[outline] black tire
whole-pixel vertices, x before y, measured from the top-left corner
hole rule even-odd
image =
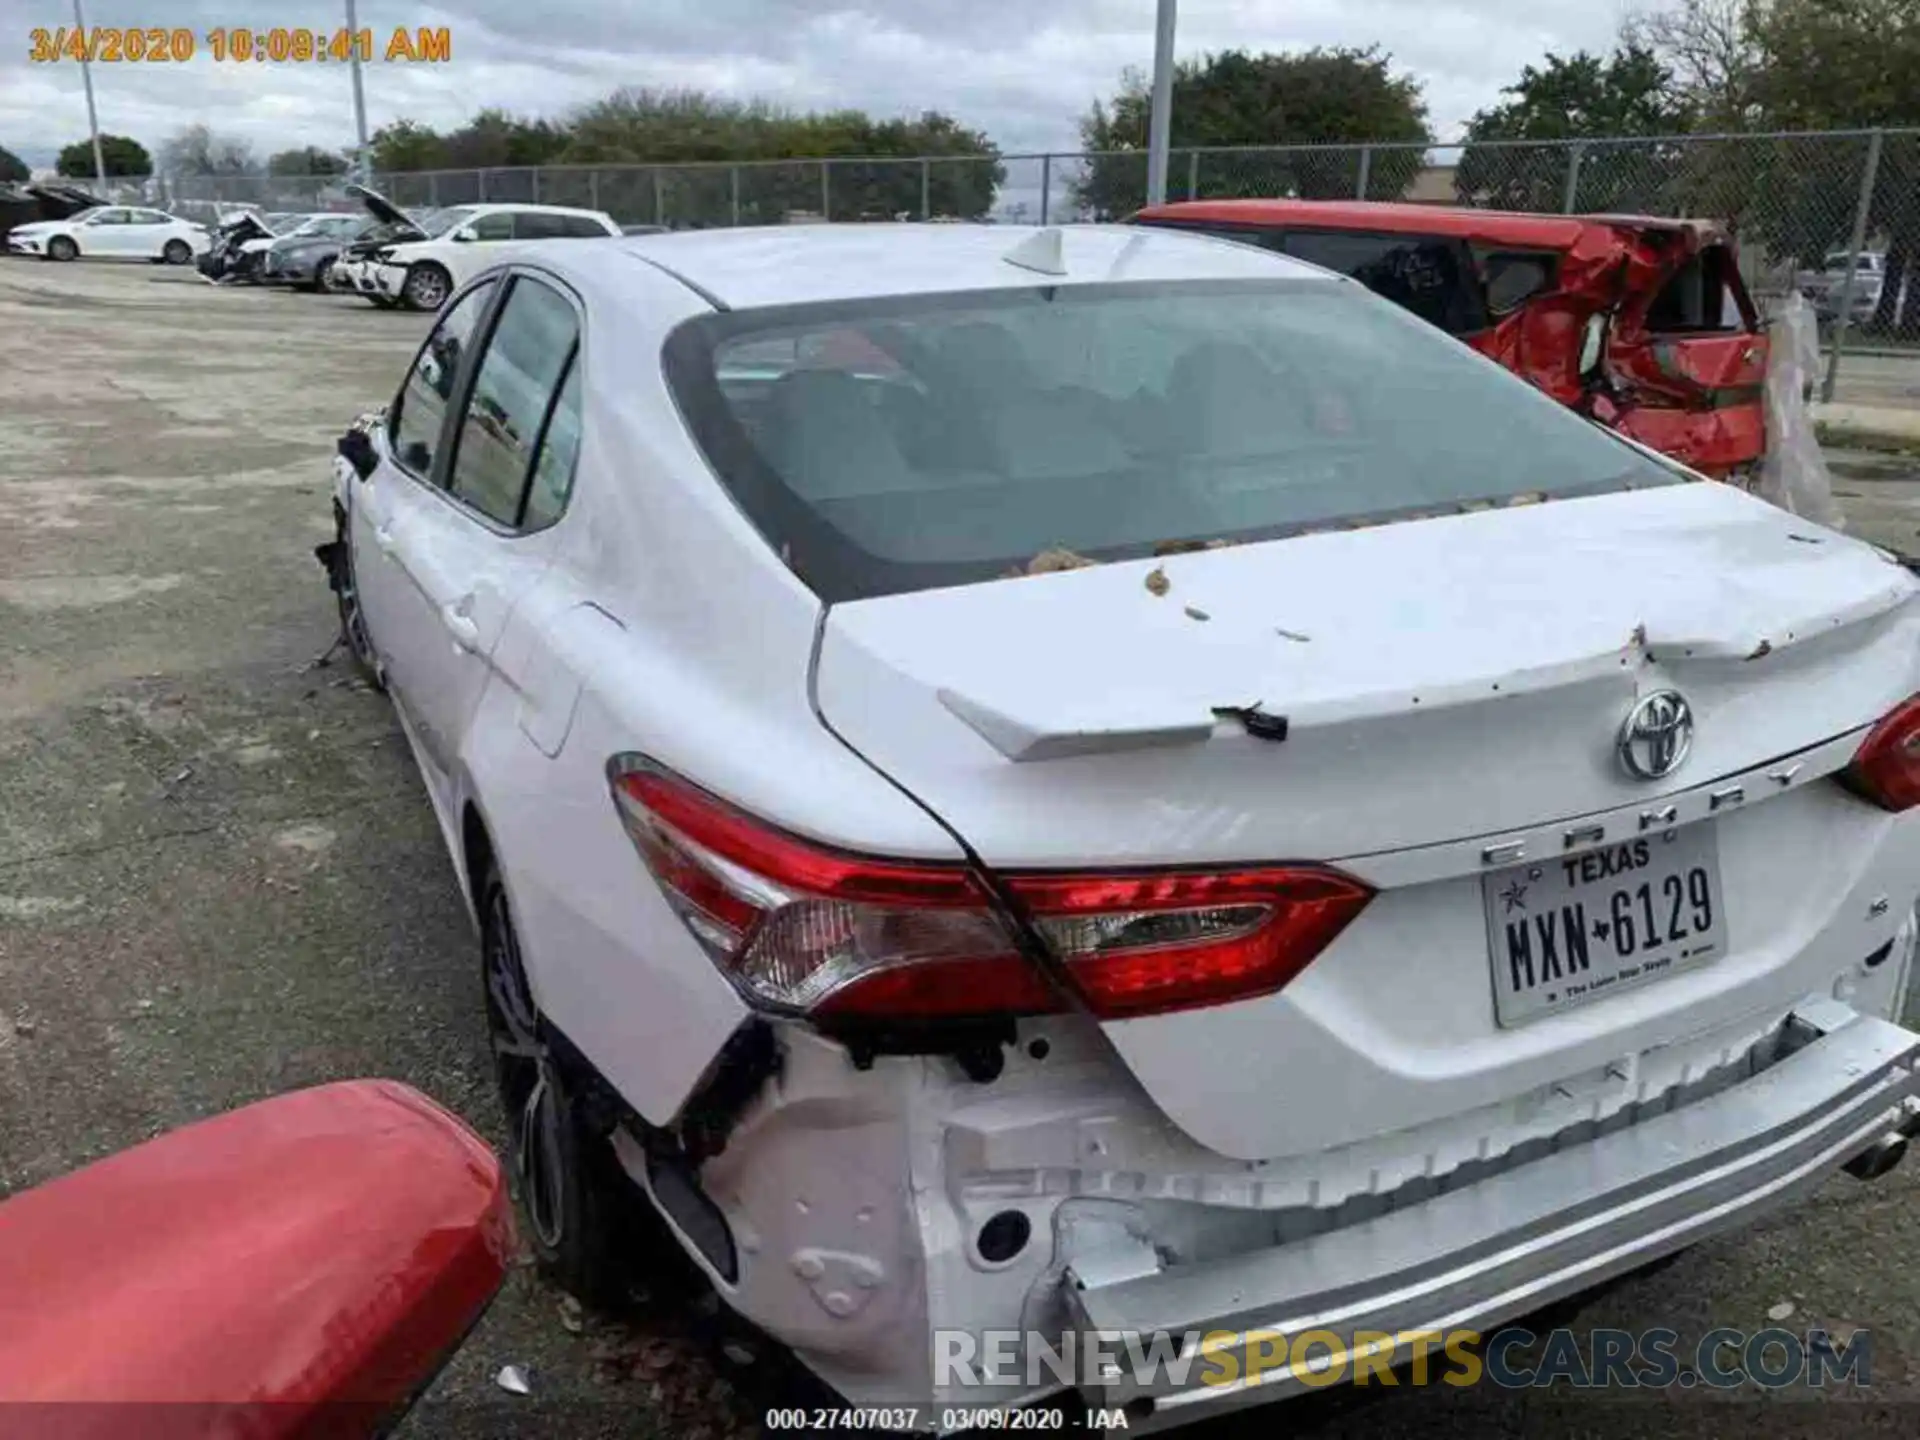
[[[46,253],[48,259],[63,262],[75,260],[79,254],[79,247],[73,239],[67,236],[55,236],[48,243]]]
[[[168,240],[163,247],[161,258],[164,263],[177,266],[191,263],[193,256],[192,247],[185,241],[178,238]]]
[[[521,1231],[547,1278],[584,1302],[602,1309],[622,1309],[630,1296],[636,1233],[651,1203],[620,1166],[608,1134],[588,1121],[582,1101],[585,1087],[560,1059],[527,980],[508,898],[497,868],[489,861],[475,884],[481,923],[482,979],[489,1039],[508,1130],[507,1165],[526,1220]]]
[[[384,678],[358,596],[348,516],[336,512],[336,548],[331,581],[336,598],[340,637],[356,667],[377,691],[385,691]]]
[[[452,291],[451,277],[443,267],[433,262],[420,262],[410,267],[402,288],[402,299],[409,309],[423,311],[438,311]]]
[[[332,259],[323,259],[314,270],[310,283],[305,287],[315,293],[326,293],[328,286],[328,277],[333,263]]]

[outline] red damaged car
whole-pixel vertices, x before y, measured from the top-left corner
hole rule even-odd
[[[1260,245],[1345,274],[1460,338],[1569,406],[1718,479],[1743,479],[1764,451],[1763,385],[1769,351],[1755,307],[1741,280],[1730,235],[1712,222],[1641,217],[1542,215],[1399,203],[1223,199],[1165,204],[1140,211],[1133,223],[1195,230]]]

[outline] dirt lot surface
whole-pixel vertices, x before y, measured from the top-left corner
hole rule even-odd
[[[213,289],[181,271],[0,260],[0,1192],[30,1185],[169,1127],[295,1086],[372,1073],[411,1081],[501,1139],[487,1071],[473,940],[423,794],[388,707],[340,665],[316,666],[333,639],[334,615],[311,547],[328,537],[327,464],[332,439],[356,412],[385,401],[426,324],[346,298]],[[1728,1398],[1677,1388],[1661,1397],[1406,1388],[1359,1408],[1349,1393],[1194,1434],[1552,1434],[1913,1433],[1920,1428],[1920,1168],[1909,1166],[1872,1186],[1837,1180],[1809,1206],[1693,1252],[1586,1305],[1573,1324],[1675,1328],[1684,1344],[1717,1324],[1755,1331],[1790,1303],[1789,1325],[1868,1326],[1872,1385],[1843,1397]],[[522,1268],[408,1425],[414,1435],[715,1435],[749,1425],[763,1400],[750,1376],[721,1381],[686,1298],[668,1284],[624,1324],[585,1317]],[[1920,474],[1862,461],[1843,483],[1878,531],[1920,533]],[[493,1378],[508,1363],[526,1367],[533,1395],[506,1395]]]

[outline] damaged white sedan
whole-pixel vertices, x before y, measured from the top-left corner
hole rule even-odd
[[[1738,1225],[1840,1170],[1885,1171],[1915,1130],[1917,1038],[1898,1025],[1920,885],[1920,615],[1913,576],[1881,553],[1637,450],[1354,283],[1249,247],[1142,229],[832,226],[654,236],[529,251],[453,296],[388,410],[343,437],[330,568],[348,641],[389,686],[481,930],[487,1006],[533,1243],[552,1272],[586,1293],[611,1287],[623,1218],[650,1203],[728,1303],[854,1402],[934,1430],[1072,1384],[1136,1432],[1275,1397],[1412,1332],[1487,1328]],[[1208,1356],[1258,1349],[1266,1364],[1186,1366],[1205,1335]],[[1096,1336],[1099,1366],[1060,1361]]]

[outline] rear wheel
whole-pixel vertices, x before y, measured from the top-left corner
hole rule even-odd
[[[55,236],[49,241],[46,253],[49,259],[65,262],[75,260],[79,253],[77,243],[68,236]]]
[[[175,238],[167,241],[163,248],[161,258],[169,265],[183,265],[189,263],[193,257],[192,248],[186,241]]]
[[[618,1306],[627,1298],[631,1235],[650,1202],[619,1165],[608,1136],[583,1114],[583,1087],[561,1062],[528,983],[509,901],[497,868],[488,860],[478,885],[486,1014],[499,1091],[506,1114],[508,1163],[528,1221],[524,1230],[543,1272],[571,1294],[600,1307]]]
[[[315,268],[309,288],[316,293],[325,293],[329,285],[329,277],[333,261],[329,259],[323,259]]]
[[[422,262],[410,267],[402,289],[402,299],[412,310],[435,311],[445,302],[452,288],[450,276],[444,268],[431,262]]]

